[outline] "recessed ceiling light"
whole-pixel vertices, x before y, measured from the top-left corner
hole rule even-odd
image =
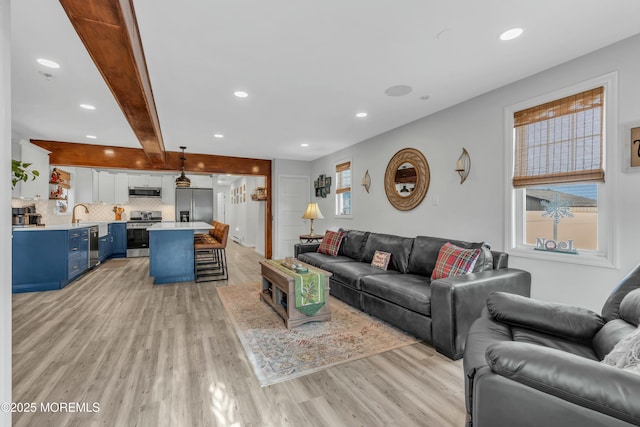
[[[47,67],[56,69],[60,68],[60,65],[57,63],[51,60],[43,58],[38,58],[37,61],[39,64]]]
[[[523,29],[521,28],[514,28],[507,30],[500,34],[499,38],[501,39],[499,40],[507,41],[512,40],[518,37],[523,33]]]
[[[235,90],[234,95],[239,98],[244,98],[248,97],[248,93],[244,91],[236,91]]]
[[[216,138],[223,138],[224,136],[223,134],[215,133],[217,134],[212,135]]]
[[[80,107],[84,109],[91,110],[95,110],[96,108],[95,106],[88,104],[80,104]]]
[[[224,182],[222,180],[218,180],[217,182],[218,184],[222,184]]]
[[[361,118],[367,117],[369,115],[365,112],[360,112],[356,114],[356,117]]]
[[[405,85],[396,85],[398,86],[393,86],[388,88],[385,90],[385,94],[389,96],[396,97],[403,96],[409,94],[412,90],[413,89],[409,86]]]
[[[307,147],[310,145],[307,143],[301,143],[301,147]]]
[[[93,135],[86,135],[86,138],[93,139],[97,139],[97,136]]]

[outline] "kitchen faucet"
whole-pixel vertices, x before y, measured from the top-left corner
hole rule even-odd
[[[80,220],[78,219],[76,219],[76,215],[75,212],[77,207],[80,206],[84,207],[85,209],[85,213],[89,213],[89,209],[88,208],[85,204],[80,203],[75,205],[74,206],[72,212],[72,224],[76,224],[80,222]]]

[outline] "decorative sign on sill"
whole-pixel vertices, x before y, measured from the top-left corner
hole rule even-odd
[[[536,238],[536,245],[535,250],[564,253],[573,254],[578,254],[577,250],[573,247],[574,240],[561,241],[551,240],[547,240],[544,238]]]

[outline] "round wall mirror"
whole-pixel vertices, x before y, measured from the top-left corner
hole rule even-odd
[[[388,163],[385,175],[385,190],[388,200],[395,208],[405,211],[413,209],[420,204],[426,195],[430,181],[430,172],[428,162],[422,153],[418,150],[411,148],[407,148],[397,152]]]

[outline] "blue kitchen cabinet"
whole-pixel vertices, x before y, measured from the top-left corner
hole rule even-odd
[[[107,235],[99,237],[98,241],[99,259],[101,263],[112,256],[113,237],[111,231],[111,224],[109,224],[109,231]]]
[[[73,280],[88,269],[89,261],[89,228],[75,228],[70,230],[14,231],[12,241],[12,289],[14,293],[60,289],[64,287]]]
[[[119,258],[126,257],[127,243],[126,223],[111,223],[110,226],[112,238],[112,257]]]

